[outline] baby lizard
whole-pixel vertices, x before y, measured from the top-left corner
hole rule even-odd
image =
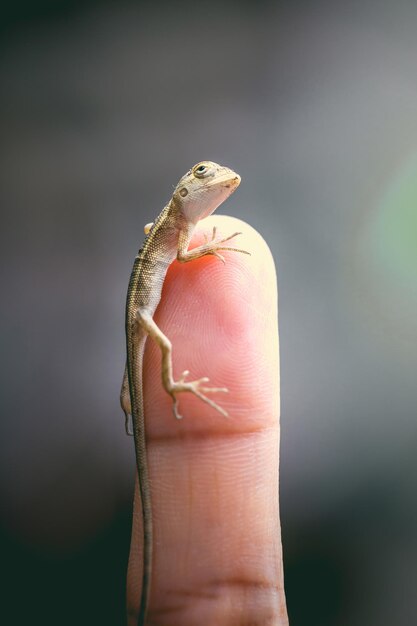
[[[209,161],[204,161],[197,164],[181,178],[175,189],[171,199],[153,223],[145,227],[146,238],[135,259],[127,293],[125,325],[126,329],[127,361],[121,392],[121,405],[126,417],[126,431],[131,435],[128,416],[132,416],[137,467],[142,506],[143,524],[143,574],[138,626],[145,625],[151,582],[153,537],[151,499],[147,462],[142,385],[144,349],[147,335],[157,342],[162,354],[162,385],[173,400],[173,414],[179,419],[177,395],[183,392],[190,392],[226,416],[226,412],[206,395],[210,393],[227,392],[225,388],[207,387],[208,378],[191,381],[186,380],[189,372],[185,371],[176,382],[173,377],[171,343],[154,322],[153,315],[160,300],[162,288],[168,267],[175,258],[181,262],[188,262],[206,255],[213,255],[225,262],[219,251],[228,250],[247,253],[246,251],[227,246],[227,242],[241,233],[235,233],[225,238],[217,237],[214,227],[211,240],[189,251],[188,247],[197,223],[210,214],[239,186],[240,176],[228,168]]]

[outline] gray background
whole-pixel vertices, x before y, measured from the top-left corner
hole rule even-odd
[[[124,574],[129,540],[134,460],[132,442],[124,436],[118,396],[124,357],[123,306],[131,264],[142,237],[142,224],[151,221],[170,195],[171,186],[195,162],[206,157],[230,165],[242,175],[243,183],[224,210],[249,222],[263,234],[273,251],[279,274],[282,377],[281,501],[287,597],[292,626],[417,624],[416,576],[417,222],[417,6],[413,1],[201,3],[47,2],[6,3],[1,30],[1,142],[2,402],[1,439],[1,551],[8,587],[0,612],[6,624],[124,624]]]

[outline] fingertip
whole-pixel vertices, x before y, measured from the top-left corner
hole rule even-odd
[[[222,403],[223,407],[234,419],[229,422],[229,427],[242,429],[264,427],[276,422],[279,411],[279,372],[277,314],[277,292],[275,268],[271,252],[263,237],[251,226],[239,219],[223,215],[214,215],[202,221],[191,243],[191,249],[203,243],[205,238],[215,227],[219,238],[239,232],[239,246],[250,252],[251,256],[225,251],[226,262],[224,266],[211,256],[206,256],[185,264],[174,262],[169,269],[163,291],[161,304],[156,313],[155,320],[172,342],[174,377],[186,367],[191,373],[191,378],[197,379],[207,375],[214,387],[227,387],[230,392]],[[217,423],[211,408],[186,394],[181,397],[182,411],[187,415],[196,411],[203,416],[214,417],[208,423],[214,428],[222,429],[225,422]],[[159,385],[155,388],[156,379],[152,376],[155,382],[149,390],[153,399],[150,407],[170,402]],[[160,361],[158,349],[152,342],[147,348],[154,373]],[[153,424],[169,430],[173,426],[158,418]],[[193,421],[186,426],[192,429],[201,427],[201,421]]]

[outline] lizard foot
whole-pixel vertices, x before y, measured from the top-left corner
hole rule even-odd
[[[134,436],[133,425],[133,419],[131,414],[126,412],[125,413],[125,427],[126,435],[130,436]]]
[[[125,416],[125,430],[127,435],[133,436],[133,424],[131,404],[130,399],[128,379],[127,375],[127,371],[125,370],[120,396],[120,401],[121,407]]]
[[[237,236],[242,234],[241,232],[237,232],[233,234],[228,237],[221,239],[216,237],[217,228],[214,226],[213,228],[211,241],[209,243],[206,234],[205,239],[206,245],[209,250],[208,254],[212,254],[221,260],[225,265],[225,260],[223,256],[217,252],[220,250],[228,250],[238,252],[249,255],[251,254],[248,251],[232,247],[224,246],[223,244]]]
[[[216,410],[226,418],[229,414],[221,407],[205,395],[209,393],[227,393],[228,389],[224,387],[205,387],[205,383],[209,382],[209,378],[204,377],[194,381],[185,381],[186,377],[189,375],[189,371],[185,370],[182,374],[178,382],[174,382],[168,391],[173,399],[173,408],[174,416],[178,419],[182,418],[178,411],[178,405],[177,394],[183,392],[190,392]]]

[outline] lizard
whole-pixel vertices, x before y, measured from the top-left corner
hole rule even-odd
[[[206,255],[212,255],[225,262],[224,256],[219,251],[228,250],[250,254],[246,251],[230,246],[227,242],[241,234],[237,232],[225,238],[218,237],[214,226],[211,239],[191,250],[187,249],[198,222],[214,212],[219,205],[236,190],[241,180],[240,176],[230,169],[210,161],[201,161],[192,167],[179,181],[170,200],[154,222],[145,226],[146,238],[134,261],[127,292],[125,322],[127,358],[120,399],[126,420],[126,432],[134,436],[137,470],[142,507],[143,529],[143,571],[138,626],[145,626],[151,586],[153,541],[152,510],[147,460],[142,383],[145,343],[148,336],[158,343],[162,356],[161,374],[163,387],[173,400],[173,414],[180,420],[177,395],[189,391],[226,417],[228,413],[206,394],[228,392],[225,387],[208,387],[209,378],[205,377],[192,381],[186,380],[190,372],[185,370],[176,382],[173,376],[171,343],[154,321],[153,316],[161,297],[162,288],[169,265],[176,259],[183,264]]]

